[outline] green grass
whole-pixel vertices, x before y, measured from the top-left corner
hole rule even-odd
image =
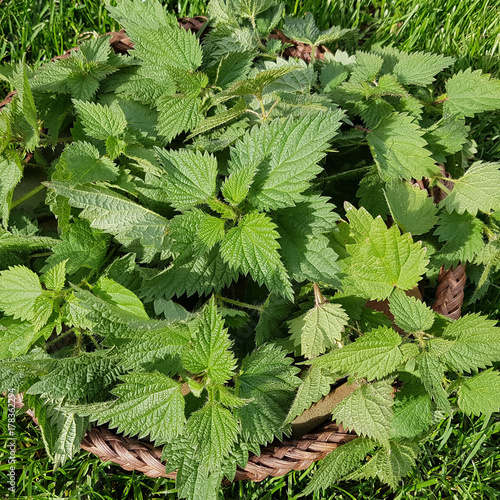
[[[374,480],[343,483],[311,498],[313,500],[377,500],[388,499],[397,500],[410,499],[433,500],[497,500],[500,495],[500,416],[471,420],[464,416],[457,415],[445,419],[425,446],[417,468],[404,480],[395,493]],[[16,433],[17,439],[17,487],[14,499],[44,499],[67,498],[87,500],[146,499],[177,499],[174,482],[166,479],[152,479],[138,473],[125,471],[109,463],[104,463],[94,456],[82,451],[55,473],[52,468],[44,450],[39,431],[27,416],[18,416]],[[306,471],[291,473],[281,478],[270,478],[260,483],[238,482],[224,488],[220,497],[226,500],[296,500],[306,485],[316,464]],[[6,398],[3,398],[0,426],[0,493],[8,499],[6,468],[6,448],[7,424]]]

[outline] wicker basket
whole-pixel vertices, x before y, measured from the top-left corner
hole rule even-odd
[[[304,470],[339,446],[356,438],[356,434],[348,432],[331,422],[326,422],[300,438],[274,442],[268,446],[262,448],[259,456],[252,454],[245,468],[238,468],[234,480],[242,480],[261,481],[270,476],[282,476],[293,470]],[[167,474],[161,459],[162,449],[154,446],[150,443],[118,435],[106,426],[99,426],[89,430],[81,444],[81,448],[96,455],[103,461],[110,461],[129,471],[137,470],[152,478],[160,477],[175,478],[176,472]],[[460,316],[466,278],[464,265],[459,265],[455,268],[440,268],[436,297],[433,308],[437,313],[456,319]],[[278,31],[270,36],[294,45],[286,49],[284,53],[285,57],[297,57],[309,62],[311,58],[311,46],[288,39],[282,32]],[[115,52],[124,54],[133,48],[133,44],[123,31],[113,33],[110,42]],[[179,25],[185,28],[197,32],[206,27],[207,18],[200,16],[193,18],[179,18]],[[438,188],[429,188],[425,181],[413,181],[423,189],[427,189],[437,204],[447,195]],[[322,46],[316,48],[315,58],[323,59],[327,48]],[[372,308],[387,311],[387,303],[371,303]],[[11,92],[0,104],[0,109],[10,101],[15,92]],[[16,408],[23,407],[22,393],[16,398]],[[77,48],[73,48],[55,59],[68,57]],[[37,424],[36,417],[31,409],[27,412]],[[339,391],[344,385],[332,386],[332,391]],[[447,186],[450,190],[454,187],[451,182]]]

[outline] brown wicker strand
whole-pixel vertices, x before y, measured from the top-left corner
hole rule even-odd
[[[439,271],[438,286],[436,292],[436,299],[432,309],[438,313],[447,316],[453,319],[457,319],[460,317],[462,304],[464,299],[464,290],[466,279],[465,266],[460,264],[455,268],[445,269],[443,266]]]

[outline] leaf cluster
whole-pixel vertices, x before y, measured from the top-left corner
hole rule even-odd
[[[476,312],[451,321],[411,295],[424,278],[434,287],[439,269],[467,265],[477,281],[470,302],[484,294],[500,264],[500,164],[476,158],[468,118],[500,108],[500,82],[478,71],[466,70],[449,77],[443,90],[434,87],[435,76],[453,64],[451,57],[379,47],[350,54],[336,49],[354,31],[337,27],[320,31],[310,13],[302,19],[284,16],[283,6],[271,0],[210,0],[209,27],[202,37],[179,26],[176,18],[157,1],[121,0],[107,9],[135,44],[130,54],[115,55],[106,36],[86,41],[68,57],[34,71],[22,64],[0,71],[18,91],[0,116],[0,390],[16,387],[36,413],[48,453],[57,466],[74,454],[90,423],[105,424],[125,435],[146,438],[162,446],[168,472],[176,470],[180,498],[216,498],[223,477],[230,480],[260,446],[289,435],[295,418],[331,391],[332,384],[348,376],[351,393],[334,408],[332,418],[359,436],[326,457],[304,494],[308,494],[341,479],[376,477],[393,487],[415,465],[419,444],[447,412],[461,411],[470,416],[499,411],[499,331],[492,320]],[[312,45],[311,61],[283,57],[288,44],[273,32],[278,29],[290,40]],[[315,47],[326,44],[333,49],[317,59]],[[367,306],[384,302],[389,315]]]

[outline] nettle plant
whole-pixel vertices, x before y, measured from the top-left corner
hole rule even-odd
[[[59,465],[74,454],[92,421],[162,445],[168,471],[178,470],[177,482],[181,498],[216,498],[222,478],[233,479],[237,465],[244,466],[251,450],[289,434],[292,420],[329,392],[334,382],[347,376],[354,390],[333,409],[333,420],[360,436],[329,454],[315,473],[306,494],[339,480],[376,476],[393,487],[413,468],[420,444],[446,415],[457,410],[469,415],[490,414],[500,407],[500,374],[491,364],[500,360],[500,332],[494,321],[478,314],[466,314],[453,322],[408,293],[426,278],[427,289],[434,289],[439,268],[467,264],[476,286],[470,301],[482,296],[500,262],[500,164],[472,160],[476,151],[467,118],[500,108],[500,82],[478,71],[464,70],[447,79],[443,89],[434,85],[436,75],[454,63],[450,57],[378,47],[369,52],[327,52],[321,60],[315,48],[355,36],[349,29],[318,30],[311,15],[298,19],[283,16],[283,6],[268,0],[211,0],[210,26],[201,37],[180,27],[175,17],[154,1],[122,0],[107,8],[135,44],[129,55],[114,54],[107,36],[85,41],[71,56],[34,71],[23,65],[3,66],[0,75],[18,91],[0,113],[0,266],[0,390],[15,387],[35,411],[49,456]],[[287,38],[313,46],[311,62],[282,56]],[[449,194],[438,204],[411,179],[422,181]],[[367,300],[386,301],[395,320],[366,306]],[[286,37],[270,33],[279,26]]]

